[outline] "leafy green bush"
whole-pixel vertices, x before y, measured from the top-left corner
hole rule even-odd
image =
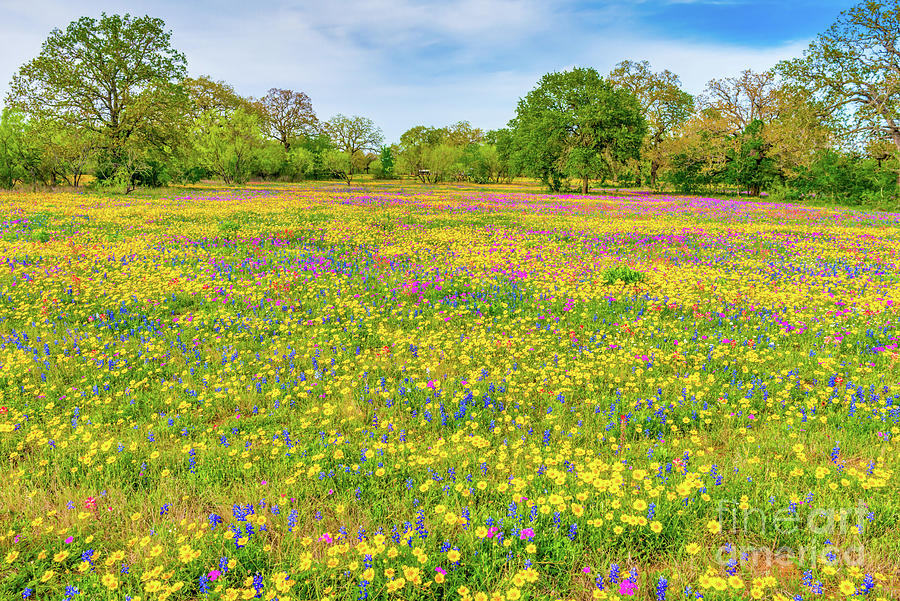
[[[820,153],[812,164],[801,172],[792,184],[805,195],[828,201],[852,205],[873,204],[882,205],[896,195],[896,166],[894,161],[881,161],[855,154],[827,150]]]
[[[797,203],[802,201],[803,195],[799,189],[785,184],[778,184],[767,192],[768,200],[781,203]]]
[[[219,228],[220,232],[224,235],[231,236],[235,235],[241,228],[240,224],[233,221],[227,220],[219,223]]]
[[[604,284],[611,285],[619,281],[627,284],[634,284],[643,282],[647,279],[644,273],[633,270],[623,264],[606,270],[603,273]]]

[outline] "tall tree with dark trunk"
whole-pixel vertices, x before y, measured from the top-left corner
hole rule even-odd
[[[566,179],[575,178],[581,180],[582,193],[588,194],[590,180],[609,172],[609,162],[637,158],[647,127],[637,98],[628,90],[617,88],[591,68],[576,68],[570,71],[546,74],[534,89],[519,101],[515,118],[509,123],[514,147],[513,162],[527,175],[538,177],[553,191],[559,191]]]
[[[900,155],[900,0],[864,1],[841,13],[834,24],[811,43],[802,57],[780,63],[777,68],[784,77],[798,87],[812,92],[821,102],[826,112],[841,117],[844,124],[843,133],[849,136],[862,134],[869,139],[888,139],[894,144],[896,154]],[[896,181],[900,188],[900,171]]]
[[[65,31],[54,29],[44,42],[39,56],[25,64],[12,79],[7,103],[39,121],[54,121],[67,127],[84,130],[94,135],[107,160],[117,168],[127,169],[135,163],[134,156],[149,147],[164,148],[175,142],[182,130],[177,124],[184,121],[186,97],[179,84],[186,74],[185,57],[172,47],[164,22],[158,18],[109,15],[103,13],[99,20],[85,17],[71,23]]]
[[[260,102],[264,111],[265,129],[268,135],[282,144],[286,151],[290,150],[291,142],[297,137],[314,134],[318,126],[318,120],[312,107],[311,99],[304,93],[285,89],[272,88]]]
[[[329,135],[337,150],[341,151],[346,156],[349,163],[346,171],[352,175],[354,160],[364,151],[374,151],[380,148],[383,143],[383,133],[370,118],[358,116],[348,117],[338,113],[323,125],[323,130]],[[330,157],[332,167],[337,160],[334,155]]]
[[[658,172],[663,160],[661,146],[666,139],[692,115],[694,108],[694,100],[692,96],[681,89],[681,83],[678,76],[667,70],[655,73],[651,69],[648,61],[636,62],[628,60],[619,63],[608,77],[616,85],[630,91],[640,101],[642,112],[648,124],[648,134],[645,144],[645,157],[650,163],[650,185],[655,188],[657,184]]]

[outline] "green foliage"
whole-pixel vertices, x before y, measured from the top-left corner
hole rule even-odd
[[[631,284],[642,283],[647,279],[644,273],[633,270],[625,265],[620,265],[605,270],[602,274],[605,285],[611,285],[617,282],[621,282],[625,284]]]
[[[105,192],[111,192],[127,194],[134,190],[142,178],[149,178],[151,169],[145,156],[132,148],[126,148],[115,151],[105,151],[98,160],[95,180],[92,187]]]
[[[303,177],[310,179],[327,179],[333,176],[324,166],[323,157],[327,151],[335,149],[331,139],[325,133],[316,135],[302,136],[293,142],[291,146],[291,152],[297,151],[303,153],[294,156],[295,164],[303,167]]]
[[[380,151],[378,160],[374,164],[374,174],[377,179],[395,179],[395,172],[394,174],[395,165],[394,156],[391,147],[387,146],[383,146]]]
[[[747,125],[743,133],[737,137],[735,147],[729,150],[727,154],[727,165],[725,175],[727,181],[738,186],[741,191],[747,190],[752,196],[758,196],[763,188],[772,183],[778,175],[774,160],[768,155],[771,145],[763,137],[764,123],[757,118]]]
[[[447,143],[443,143],[430,147],[426,148],[423,154],[423,159],[429,172],[425,179],[431,183],[436,183],[453,179],[460,170],[458,162],[462,154],[462,149]]]
[[[84,17],[50,33],[38,54],[15,73],[0,121],[0,187],[80,185],[84,174],[94,172],[92,187],[108,192],[130,192],[138,186],[162,186],[214,177],[236,185],[255,177],[284,181],[339,178],[350,185],[354,173],[371,172],[377,180],[412,174],[424,183],[460,181],[494,185],[523,175],[540,179],[552,192],[567,190],[573,177],[587,194],[591,179],[611,180],[616,187],[664,182],[685,193],[746,191],[791,203],[808,199],[896,208],[900,164],[894,156],[900,146],[900,102],[896,82],[899,0],[860,4],[842,13],[799,59],[779,64],[779,69],[711,81],[696,105],[673,72],[653,72],[648,62],[621,61],[605,80],[590,67],[546,74],[520,102],[508,128],[485,132],[464,121],[441,127],[415,126],[404,132],[396,146],[385,146],[382,132],[370,118],[339,115],[320,125],[305,93],[274,88],[262,99],[242,97],[229,85],[203,76],[187,78],[186,58],[171,46],[171,33],[160,18],[102,14],[100,18]],[[868,155],[838,151],[866,146]]]
[[[232,237],[240,231],[241,227],[240,223],[232,220],[227,220],[219,222],[219,230],[224,236],[228,237]]]
[[[209,111],[200,116],[195,127],[195,142],[200,164],[211,173],[219,176],[227,183],[244,183],[249,179],[254,158],[254,153],[263,146],[257,116],[240,108],[226,117]]]
[[[462,172],[471,181],[478,184],[497,183],[501,175],[502,169],[496,145],[487,144],[477,145],[472,144],[464,149],[460,158],[460,167]]]
[[[13,188],[18,181],[23,181],[26,176],[25,162],[28,151],[25,133],[25,125],[21,114],[6,106],[0,116],[0,188]]]
[[[644,116],[648,125],[648,131],[642,150],[642,162],[646,163],[648,169],[647,178],[651,186],[656,187],[658,171],[665,157],[660,147],[674,132],[690,118],[695,108],[693,97],[681,89],[680,77],[668,70],[656,73],[652,72],[648,61],[637,62],[626,59],[618,64],[609,77],[614,84],[629,90],[638,98]],[[644,179],[644,174],[639,169],[633,169],[632,177],[638,180]]]
[[[146,154],[150,149],[171,146],[181,139],[187,97],[177,83],[186,75],[185,57],[170,46],[170,36],[163,21],[157,18],[108,15],[104,13],[99,20],[85,17],[71,23],[65,31],[54,29],[44,42],[39,56],[25,64],[12,79],[8,103],[36,121],[57,123],[65,130],[92,134],[97,145],[105,151],[106,173],[128,174],[136,154]]]
[[[264,131],[268,136],[282,144],[285,151],[289,151],[294,140],[315,130],[318,125],[318,121],[312,106],[310,98],[304,93],[285,89],[271,88],[263,99],[259,102],[262,111]]]
[[[434,183],[431,174],[433,165],[429,164],[432,158],[442,156],[433,154],[433,149],[441,145],[450,145],[447,128],[428,127],[419,125],[411,128],[401,135],[399,147],[399,167],[403,172],[419,178],[425,183]]]
[[[281,143],[268,141],[261,144],[254,154],[253,168],[256,174],[264,178],[269,179],[277,178],[287,171],[288,154],[284,147]]]
[[[873,204],[880,206],[891,203],[891,197],[896,194],[896,161],[881,161],[855,154],[843,153],[832,150],[827,150],[820,153],[812,165],[801,171],[793,183],[794,187],[807,197],[813,197],[820,200],[850,205]]]
[[[775,183],[772,188],[769,189],[767,198],[772,201],[782,203],[800,203],[803,199],[803,193],[797,188],[785,183]]]
[[[502,155],[497,148],[498,133],[492,132],[484,133],[467,122],[462,121],[446,127],[415,126],[402,134],[398,148],[397,170],[420,179],[424,183],[435,183],[452,180],[480,183],[498,183],[501,179],[509,177],[509,151]]]
[[[266,141],[253,151],[249,169],[254,177],[260,177],[264,179],[286,181],[297,181],[305,179],[311,176],[314,169],[315,158],[311,152],[302,146],[293,144],[288,151],[280,142]]]
[[[696,193],[711,183],[711,178],[704,170],[704,161],[692,156],[688,153],[679,153],[670,157],[670,168],[666,173],[664,179],[674,187],[676,191],[686,194]]]
[[[324,170],[331,173],[332,177],[340,179],[346,182],[348,186],[351,184],[353,171],[352,166],[352,157],[349,153],[334,149],[326,150],[322,155],[322,165]]]
[[[577,68],[567,72],[547,74],[518,104],[516,116],[510,123],[514,149],[512,163],[525,174],[538,178],[553,191],[559,191],[566,179],[574,177],[582,180],[582,192],[587,193],[588,180],[602,175],[608,170],[610,161],[624,161],[638,156],[647,127],[636,98],[628,91],[615,88],[592,69]]]
[[[323,125],[323,131],[330,137],[335,148],[347,153],[352,157],[366,150],[372,150],[382,147],[384,140],[382,132],[370,118],[359,116],[346,116],[338,113]]]
[[[863,1],[840,13],[834,23],[811,43],[801,57],[781,62],[777,67],[780,74],[789,84],[818,99],[829,115],[838,117],[845,129],[851,132],[862,132],[875,137],[885,137],[891,141],[896,152],[900,151],[900,89],[897,82],[900,53],[897,42],[900,37],[900,0],[887,0],[882,2]]]
[[[288,177],[292,180],[297,180],[310,177],[314,174],[315,164],[315,157],[312,152],[301,146],[293,146],[287,154],[287,160],[282,175]]]
[[[161,187],[170,185],[176,179],[178,174],[176,165],[171,161],[155,158],[149,158],[145,163],[145,168],[135,174],[135,182],[137,185],[150,187]]]
[[[489,131],[485,136],[485,140],[486,144],[493,145],[496,149],[497,155],[498,181],[503,180],[511,182],[514,177],[520,175],[520,171],[517,169],[512,160],[512,156],[515,149],[515,144],[512,132],[509,128],[499,128],[501,129]]]

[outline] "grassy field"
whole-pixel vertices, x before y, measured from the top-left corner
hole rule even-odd
[[[244,190],[201,187],[151,196],[1,193],[0,256],[0,599],[472,599],[886,599],[900,596],[897,475],[900,410],[900,215],[689,197],[539,195],[497,189],[366,184],[361,186],[267,184]]]

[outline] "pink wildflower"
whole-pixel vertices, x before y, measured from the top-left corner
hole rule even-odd
[[[624,579],[619,584],[619,595],[630,596],[634,596],[638,585],[633,581],[629,579]]]

